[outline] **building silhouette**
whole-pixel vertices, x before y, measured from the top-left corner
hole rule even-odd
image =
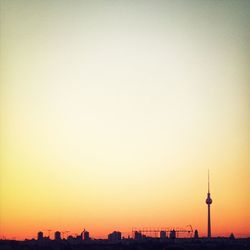
[[[199,237],[199,235],[198,230],[195,230],[194,235],[194,239],[198,239]]]
[[[176,239],[176,231],[174,229],[170,231],[170,239]]]
[[[90,240],[89,232],[85,230],[84,229],[83,236],[84,240],[86,241]]]
[[[164,230],[160,231],[160,238],[162,239],[166,239],[166,231],[162,231]]]
[[[134,239],[137,240],[142,240],[143,237],[141,232],[135,231],[134,235]]]
[[[43,240],[43,232],[39,231],[37,235],[37,239],[39,240]]]
[[[58,231],[56,231],[54,235],[55,240],[61,240],[61,233]]]
[[[121,240],[121,232],[117,231],[115,231],[113,232],[108,235],[108,240],[111,241],[116,241],[116,242]]]

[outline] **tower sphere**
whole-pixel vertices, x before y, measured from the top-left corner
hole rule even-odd
[[[210,196],[210,193],[208,191],[207,195],[206,204],[210,205],[211,203],[212,205],[212,200]]]
[[[207,197],[206,201],[206,205],[207,203],[208,205],[212,204],[212,199],[209,197],[211,196]]]

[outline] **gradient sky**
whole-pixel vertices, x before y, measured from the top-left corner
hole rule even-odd
[[[211,174],[212,216],[212,235],[229,235],[232,231],[237,236],[250,236],[249,222],[250,201],[249,135],[250,127],[249,99],[250,1],[131,1],[98,1],[0,0],[1,7],[0,46],[1,51],[0,123],[0,237],[23,239],[36,236],[38,230],[68,230],[72,233],[80,233],[85,227],[93,237],[105,237],[112,229],[130,233],[132,227],[184,227],[189,224],[199,230],[200,235],[206,235],[207,209],[205,202],[207,189],[207,169]]]

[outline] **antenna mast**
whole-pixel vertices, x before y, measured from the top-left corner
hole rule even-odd
[[[208,193],[210,193],[210,180],[209,169],[208,172]]]

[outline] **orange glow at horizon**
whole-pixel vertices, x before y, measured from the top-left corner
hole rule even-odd
[[[211,208],[212,236],[228,236],[233,232],[236,237],[249,237],[250,206],[249,195],[250,164],[249,159],[250,132],[249,93],[249,15],[250,3],[246,1],[199,2],[195,1],[104,1],[56,1],[1,0],[0,7],[0,223],[0,238],[36,238],[39,230],[52,236],[55,231],[69,231],[71,235],[80,234],[85,227],[93,238],[107,238],[107,234],[115,230],[121,231],[125,236],[130,235],[133,227],[172,228],[191,226],[199,231],[199,236],[207,236],[207,170],[210,169],[212,202]]]

